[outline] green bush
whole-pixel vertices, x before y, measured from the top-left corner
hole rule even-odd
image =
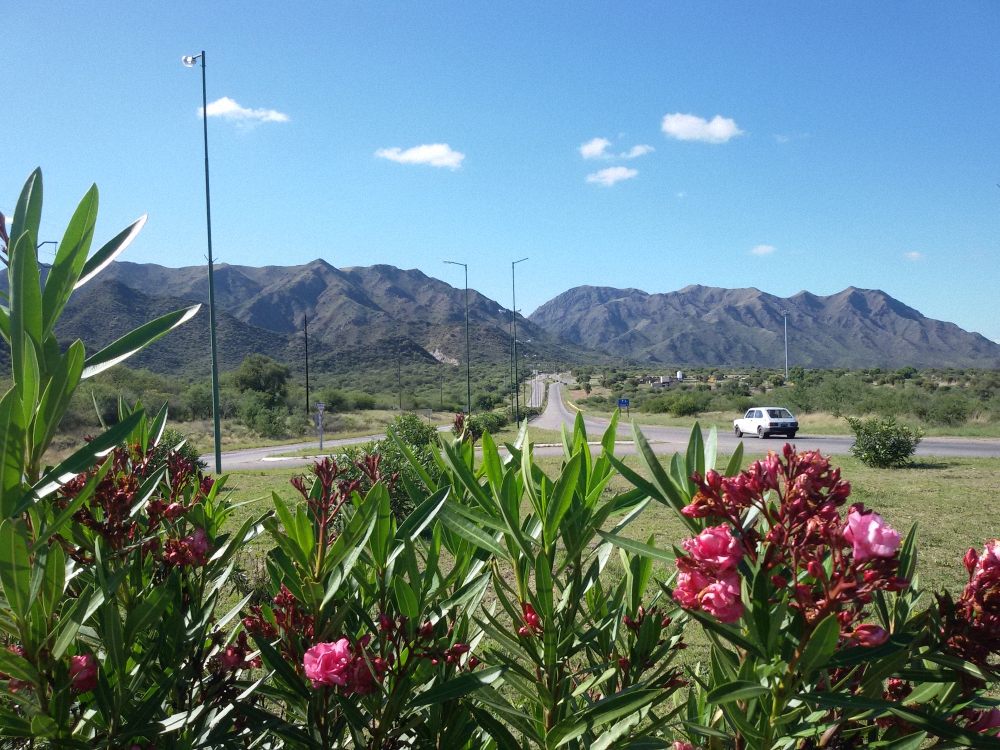
[[[152,452],[151,462],[155,465],[161,465],[166,463],[170,453],[191,462],[194,469],[201,471],[207,470],[207,464],[201,460],[198,450],[178,431],[172,428],[167,428],[163,432],[158,443]]]
[[[268,406],[266,395],[254,391],[249,391],[243,395],[239,407],[239,417],[247,427],[261,436],[268,438],[276,438],[282,436],[285,431],[283,410],[276,410]]]
[[[851,449],[853,455],[867,465],[874,468],[887,468],[900,467],[908,464],[921,438],[921,432],[895,422],[892,417],[881,419],[874,417],[864,420],[849,417],[847,421],[855,434],[855,442]]]
[[[365,393],[356,393],[351,395],[350,401],[352,406],[355,410],[371,410],[376,408],[376,401],[373,395]]]
[[[484,432],[488,432],[493,436],[509,424],[509,420],[507,415],[503,413],[490,411],[474,415],[467,420],[467,425],[474,438],[478,440]]]
[[[251,354],[245,358],[233,376],[233,383],[240,392],[253,392],[261,394],[264,398],[268,407],[284,402],[287,391],[287,383],[289,375],[288,367],[264,355],[258,354]]]
[[[331,413],[342,412],[348,410],[349,406],[348,396],[341,391],[333,388],[327,388],[322,391],[320,395],[320,399],[325,405],[325,410]]]

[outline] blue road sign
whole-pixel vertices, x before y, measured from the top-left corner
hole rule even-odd
[[[630,404],[630,399],[626,398],[618,398],[618,408],[629,408]]]

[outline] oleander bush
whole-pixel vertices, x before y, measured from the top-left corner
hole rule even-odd
[[[499,448],[487,429],[476,441],[461,418],[454,434],[437,434],[404,417],[376,450],[354,458],[325,459],[292,481],[292,495],[272,495],[271,508],[238,524],[223,478],[206,477],[165,428],[166,406],[154,415],[119,398],[118,421],[56,467],[44,466],[45,450],[80,380],[112,366],[191,316],[191,309],[159,318],[88,358],[80,341],[61,351],[51,331],[69,294],[115,256],[138,229],[138,222],[88,258],[96,210],[96,188],[80,204],[43,288],[35,255],[42,175],[34,173],[22,193],[6,245],[10,293],[0,313],[0,329],[12,349],[12,386],[0,400],[0,741],[5,747],[208,748],[537,750],[847,748],[1000,747],[997,667],[1000,660],[1000,540],[965,554],[969,582],[960,595],[940,591],[932,601],[919,589],[916,528],[903,535],[873,510],[850,502],[850,486],[824,456],[786,448],[742,469],[742,448],[717,472],[717,433],[693,429],[687,451],[662,464],[633,423],[640,471],[614,456],[617,412],[594,455],[581,416],[563,433],[561,466],[552,477],[537,466],[524,422],[516,440]],[[669,550],[626,535],[630,525],[654,501],[675,510],[689,535]],[[680,658],[694,627],[704,634],[709,656],[702,664]],[[413,510],[399,514],[392,492],[403,493]],[[617,474],[632,486],[621,493],[609,489]],[[663,580],[653,577],[656,563],[668,566]]]
[[[874,468],[897,468],[909,464],[922,436],[921,432],[904,425],[896,423],[892,417],[882,419],[872,417],[864,420],[848,417],[848,422],[855,435],[855,442],[851,448],[851,453],[868,466]]]

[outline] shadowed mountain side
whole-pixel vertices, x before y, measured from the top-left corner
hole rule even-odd
[[[61,344],[80,338],[88,346],[88,355],[111,343],[137,327],[169,312],[191,306],[192,301],[170,297],[159,297],[143,294],[115,280],[100,280],[89,283],[71,299],[55,330]],[[147,368],[156,372],[186,376],[202,376],[210,373],[209,324],[208,306],[204,304],[195,317],[129,359],[128,366],[135,368]],[[290,337],[250,326],[224,312],[217,312],[217,334],[220,367],[223,371],[235,369],[249,353],[260,353],[284,360],[288,347],[294,343]]]
[[[725,289],[693,285],[668,294],[648,294],[639,290],[584,286],[571,289],[538,308],[529,319],[553,334],[613,355],[673,364],[774,366],[784,361],[783,309],[788,311],[789,351],[792,362],[809,367],[888,367],[915,366],[1000,367],[1000,345],[950,323],[930,319],[879,290],[848,289],[823,298],[803,291],[785,300],[754,289]]]
[[[248,325],[278,333],[301,336],[302,316],[308,314],[311,346],[325,344],[331,351],[405,337],[446,360],[465,360],[465,291],[413,269],[405,270],[386,265],[339,269],[320,259],[301,266],[259,268],[221,265],[215,270],[217,306]],[[171,268],[122,262],[113,264],[103,273],[143,293],[208,302],[206,267]],[[504,362],[509,355],[509,310],[470,288],[469,309],[473,362]],[[602,360],[604,355],[576,346],[519,317],[518,332],[520,341],[531,339],[529,351],[551,362],[576,363]]]

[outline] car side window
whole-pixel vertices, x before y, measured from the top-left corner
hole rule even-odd
[[[754,410],[750,410],[746,413],[745,418],[749,419],[754,417]]]
[[[763,417],[762,411],[760,410],[755,410],[754,414],[754,418],[758,418],[758,419]]]

